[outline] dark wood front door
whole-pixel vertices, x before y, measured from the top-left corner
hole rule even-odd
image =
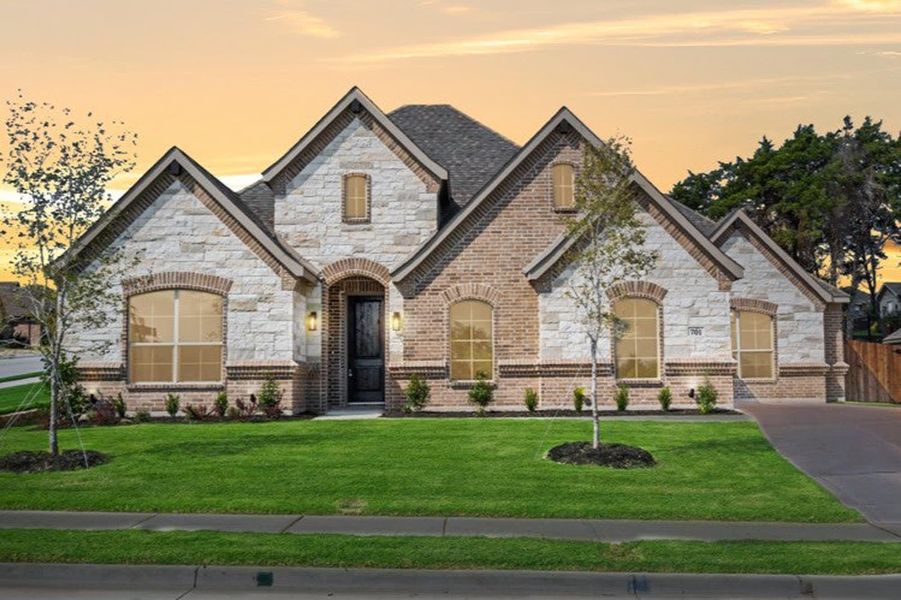
[[[348,300],[348,338],[347,342],[348,354],[348,402],[384,402],[384,341],[382,317],[382,299],[377,297],[358,297],[350,296]]]

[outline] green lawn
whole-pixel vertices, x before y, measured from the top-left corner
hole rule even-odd
[[[49,391],[46,385],[41,382],[28,384],[4,388],[0,388],[0,414],[6,414],[15,411],[21,407],[22,410],[30,408],[44,407],[49,405]],[[27,399],[25,405],[21,404],[23,399]]]
[[[18,562],[231,565],[459,569],[504,569],[651,572],[826,574],[872,574],[897,572],[901,559],[901,544],[833,542],[776,542],[742,541],[731,542],[647,541],[618,544],[515,538],[360,537],[333,535],[247,534],[201,532],[4,530],[0,540],[0,562]]]
[[[629,470],[555,464],[542,458],[548,449],[563,441],[589,439],[591,426],[588,420],[420,419],[202,424],[155,424],[81,429],[86,448],[108,452],[112,462],[89,470],[25,475],[0,473],[0,508],[189,512],[229,512],[331,514],[343,512],[398,515],[455,515],[843,522],[861,519],[775,453],[753,422],[702,423],[635,421],[604,422],[601,429],[606,440],[638,445],[651,451],[660,462],[656,468]],[[0,453],[46,447],[46,432],[30,428],[12,428],[0,441]],[[60,433],[63,448],[78,447],[74,430]]]
[[[35,371],[37,372],[26,373],[1,377],[0,378],[0,383],[1,383],[36,377],[41,375],[41,371]]]

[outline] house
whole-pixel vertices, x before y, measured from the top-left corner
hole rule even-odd
[[[32,312],[29,308],[25,290],[18,282],[0,282],[0,343],[9,343],[22,346],[35,347],[40,344],[41,326],[32,316]]]
[[[210,402],[220,389],[233,398],[255,392],[267,375],[279,379],[292,410],[320,412],[352,403],[402,404],[404,385],[415,373],[430,382],[432,409],[467,408],[467,390],[480,370],[494,382],[496,407],[522,409],[525,388],[538,390],[542,408],[570,408],[573,388],[589,382],[588,346],[565,289],[574,276],[564,220],[572,211],[574,181],[585,145],[603,142],[566,107],[559,109],[522,147],[448,105],[408,105],[386,113],[354,87],[248,188],[235,193],[180,149],[168,150],[74,246],[68,258],[88,270],[99,255],[116,250],[140,260],[132,275],[115,283],[122,303],[108,308],[117,327],[72,332],[70,350],[80,353],[82,378],[92,392],[124,394],[131,408],[161,409],[165,392],[179,392],[183,402]],[[610,404],[615,384],[630,385],[633,406],[655,406],[660,387],[671,386],[675,406],[693,404],[690,393],[707,378],[718,389],[721,406],[740,399],[828,401],[843,399],[845,372],[841,326],[846,294],[807,274],[740,210],[716,224],[664,195],[639,172],[633,176],[649,246],[659,253],[659,264],[646,280],[624,282],[611,292],[617,310],[631,327],[624,337],[601,344],[601,397]]]
[[[894,332],[883,338],[882,343],[889,345],[897,345],[901,344],[901,329],[899,329]]]
[[[880,317],[883,318],[901,314],[901,282],[884,282],[877,293],[877,300],[879,308]]]

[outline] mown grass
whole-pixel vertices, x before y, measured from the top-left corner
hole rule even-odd
[[[543,458],[548,449],[562,442],[590,439],[591,422],[579,420],[444,419],[357,420],[353,421],[290,421],[261,423],[165,424],[81,428],[85,447],[110,454],[110,463],[87,470],[21,475],[0,472],[0,508],[185,512],[430,515],[847,522],[861,519],[776,453],[753,422],[699,423],[635,421],[603,422],[602,434],[607,441],[638,445],[652,452],[659,464],[655,468],[626,470],[556,464]],[[31,428],[12,428],[0,441],[0,454],[46,448],[46,432]],[[62,448],[78,448],[75,430],[61,431]]]
[[[0,538],[0,562],[20,562],[288,566],[456,569],[504,569],[651,572],[821,574],[837,575],[895,573],[901,563],[901,544],[844,542],[782,542],[740,541],[730,542],[646,541],[617,544],[520,538],[404,537],[358,537],[354,536],[196,532],[5,530]]]
[[[49,390],[46,385],[40,382],[36,382],[12,387],[0,388],[0,414],[6,414],[20,410],[26,410],[32,408],[39,408],[49,406]]]

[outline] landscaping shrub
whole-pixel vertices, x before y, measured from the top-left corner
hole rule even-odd
[[[617,408],[617,410],[621,412],[626,410],[629,404],[629,391],[628,387],[624,385],[619,385],[615,394],[614,398]]]
[[[669,411],[672,399],[672,394],[671,390],[668,386],[664,386],[658,393],[657,398],[661,408],[664,412]]]
[[[188,419],[192,421],[201,421],[205,420],[211,416],[211,411],[207,406],[203,405],[193,406],[195,405],[188,404],[185,408],[185,413]]]
[[[229,407],[227,393],[224,391],[222,391],[217,394],[214,405],[216,414],[221,418],[226,416]]]
[[[477,411],[480,416],[484,415],[485,408],[493,401],[493,388],[484,372],[480,371],[476,373],[476,379],[468,393],[469,399],[472,403],[476,404],[478,408]]]
[[[421,378],[418,374],[413,374],[404,390],[406,401],[404,408],[405,412],[421,411],[428,403],[430,392],[430,387],[426,381]]]
[[[708,414],[714,410],[718,399],[718,393],[714,387],[711,384],[708,378],[706,378],[703,384],[697,388],[695,400],[699,407],[699,412],[702,414]]]
[[[226,418],[231,419],[237,419],[241,417],[241,411],[235,406],[231,406],[227,408],[226,414]]]
[[[278,383],[272,374],[268,374],[260,388],[259,395],[258,404],[265,415],[269,418],[279,418],[282,414],[281,401],[282,403],[283,393]]]
[[[239,418],[248,418],[253,416],[257,410],[257,400],[255,395],[251,394],[248,403],[239,398],[235,402]]]
[[[579,386],[573,389],[573,400],[574,408],[577,413],[581,413],[584,407],[586,399],[586,394],[584,388]]]
[[[126,416],[127,410],[127,406],[120,391],[116,396],[113,401],[114,407],[119,419],[124,419]]]
[[[91,408],[88,414],[89,421],[95,425],[115,425],[119,420],[117,408],[114,400],[101,395],[97,398],[91,397]]]
[[[534,412],[537,408],[539,398],[538,397],[538,393],[532,388],[526,388],[524,402],[526,407],[529,412]]]
[[[134,421],[138,423],[146,422],[150,421],[151,417],[150,412],[146,410],[139,410],[135,412]]]
[[[165,406],[166,411],[170,416],[170,417],[174,418],[178,412],[180,407],[180,396],[177,394],[169,393],[166,395]]]

